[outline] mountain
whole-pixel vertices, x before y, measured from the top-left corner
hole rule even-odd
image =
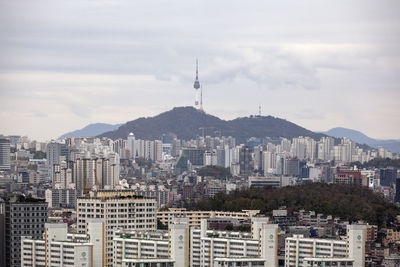
[[[206,113],[199,111],[192,107],[176,107],[169,111],[165,112],[153,117],[141,118],[125,123],[115,130],[100,134],[99,137],[107,137],[113,139],[126,138],[130,132],[133,132],[136,138],[152,140],[159,139],[163,133],[175,133],[179,139],[188,140],[202,134],[202,127],[205,135],[216,136],[218,135],[235,137],[239,143],[245,142],[247,138],[254,137],[263,138],[267,136],[272,137],[280,137],[291,138],[301,136],[308,136],[318,140],[325,135],[320,133],[315,133],[288,121],[270,116],[257,116],[243,117],[227,121]]]
[[[112,124],[100,123],[96,123],[94,124],[90,124],[79,130],[74,130],[76,131],[69,132],[59,137],[58,140],[71,137],[90,137],[99,135],[105,132],[112,131],[118,128],[122,124],[110,125]]]
[[[381,140],[372,138],[367,136],[361,132],[359,131],[354,130],[341,127],[337,127],[329,130],[330,131],[323,132],[324,134],[337,138],[341,138],[346,137],[358,143],[362,144],[366,144],[374,148],[379,148],[377,147],[381,146],[387,149],[392,152],[399,153],[400,153],[400,140]]]

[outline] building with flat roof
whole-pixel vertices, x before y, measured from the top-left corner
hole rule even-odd
[[[362,267],[365,266],[365,252],[366,230],[366,225],[347,225],[347,233],[346,240],[316,239],[318,238],[305,238],[301,235],[296,235],[286,238],[285,243],[285,266],[289,267],[310,266],[317,266],[319,265],[310,265],[325,261],[319,260],[315,260],[314,258],[322,259],[324,258],[337,259],[337,263],[345,259],[349,260],[344,262],[345,264],[349,264],[353,263],[353,265],[337,265],[340,266],[358,266]],[[327,261],[331,264],[336,261],[332,260],[333,261]],[[306,257],[308,259],[307,264],[305,261]]]
[[[216,211],[189,211],[184,208],[170,208],[166,211],[157,211],[157,217],[162,223],[167,225],[170,222],[176,217],[180,217],[189,218],[189,227],[195,226],[199,226],[202,219],[216,218],[220,219],[227,218],[238,219],[236,220],[242,221],[247,220],[258,214],[261,211],[257,210],[244,210],[240,212]]]
[[[188,218],[176,218],[169,226],[168,231],[150,231],[148,232],[132,230],[115,230],[113,239],[114,245],[114,255],[113,262],[114,266],[133,267],[145,266],[170,267],[189,267],[189,233]]]
[[[48,204],[42,199],[37,199],[29,197],[20,196],[18,197],[14,197],[0,204],[2,207],[0,211],[3,212],[2,216],[4,219],[4,226],[0,235],[4,237],[0,246],[1,251],[0,255],[4,255],[5,263],[4,263],[6,267],[13,266],[21,266],[21,239],[26,236],[34,238],[41,238],[44,231],[44,226],[47,221],[48,215]]]
[[[202,219],[200,228],[194,226],[190,230],[190,266],[195,267],[212,266],[210,267],[228,266],[271,267],[278,266],[277,252],[278,232],[278,225],[268,224],[268,218],[264,217],[252,217],[252,229],[251,233],[241,232],[215,231],[207,229],[207,220]]]
[[[83,238],[78,234],[67,234],[67,224],[63,223],[46,223],[45,227],[45,231],[41,239],[33,239],[25,236],[21,241],[21,267],[30,266],[34,267],[45,266],[51,267],[66,266],[81,266],[83,267],[104,266],[102,251],[101,249],[104,242],[101,229],[104,227],[104,222],[99,220],[93,220],[88,223],[88,227],[91,229],[90,233]]]
[[[134,191],[124,191],[103,190],[96,192],[93,196],[81,197],[77,198],[77,229],[79,233],[87,233],[87,219],[104,219],[105,225],[105,253],[106,266],[112,266],[113,262],[113,230],[117,228],[131,230],[154,231],[157,229],[157,202],[155,198],[148,198],[140,196],[136,196]]]

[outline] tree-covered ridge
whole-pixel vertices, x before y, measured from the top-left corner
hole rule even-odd
[[[252,188],[247,190],[237,190],[229,194],[218,193],[214,198],[199,201],[196,205],[196,209],[205,210],[240,211],[246,209],[259,209],[264,214],[270,214],[272,210],[277,209],[282,206],[286,206],[289,210],[296,211],[301,209],[313,211],[352,221],[363,220],[371,224],[376,224],[380,226],[385,226],[390,224],[400,212],[399,208],[367,188],[352,186],[334,184],[315,183],[279,188],[265,187],[261,189]]]
[[[254,137],[263,138],[267,136],[272,137],[280,137],[291,138],[301,136],[308,136],[317,140],[326,135],[313,132],[286,120],[270,116],[255,116],[238,118],[230,121],[221,119],[191,107],[178,107],[153,117],[141,118],[125,123],[115,130],[101,134],[99,137],[106,137],[114,139],[122,138],[126,138],[130,132],[134,133],[136,138],[152,140],[159,139],[162,134],[169,133],[175,133],[179,139],[188,140],[203,134],[201,129],[203,129],[205,135],[216,136],[219,134],[223,136],[232,136],[236,138],[239,143],[244,143],[247,138]]]
[[[350,165],[355,165],[359,168],[387,168],[389,167],[400,168],[400,159],[380,158],[375,158],[365,163],[355,162]]]
[[[205,166],[197,170],[197,174],[200,176],[212,176],[218,179],[222,179],[231,177],[230,169],[219,166],[213,166],[207,165],[209,166]]]

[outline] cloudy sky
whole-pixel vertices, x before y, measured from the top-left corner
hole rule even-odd
[[[262,105],[262,114],[284,118],[316,132],[340,126],[359,130],[374,138],[400,138],[400,1],[320,1],[233,1],[216,0],[186,1],[182,0],[154,1],[112,1],[94,0],[64,1],[0,0],[0,133],[26,135],[39,140],[47,140],[94,122],[121,123],[143,116],[152,116],[176,106],[194,105],[193,87],[195,60],[199,58],[200,80],[203,84],[204,108],[208,113],[227,119],[258,113],[258,105]]]

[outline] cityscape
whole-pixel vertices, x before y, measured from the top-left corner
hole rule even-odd
[[[35,3],[8,3],[4,1],[0,5],[6,26],[0,26],[0,51],[4,57],[0,62],[0,201],[0,267],[45,267],[68,266],[97,267],[308,267],[393,267],[400,266],[400,162],[399,55],[384,49],[387,45],[398,45],[400,40],[387,36],[396,35],[400,21],[394,11],[399,4],[391,0],[387,6],[359,3],[344,12],[342,4],[328,4],[344,22],[336,22],[318,2],[310,1],[311,10],[303,10],[303,5],[233,3],[220,14],[212,3],[184,4],[178,1],[162,7],[139,1],[124,5],[120,2],[70,3],[56,1],[39,9]],[[179,12],[179,7],[186,12],[195,7],[194,18],[203,18],[197,13],[205,10],[222,16],[222,21],[211,16],[204,25]],[[350,44],[342,45],[335,53],[329,54],[342,39],[355,44],[365,42],[376,47],[346,54]],[[212,36],[217,39],[194,45],[178,36],[182,34],[198,42],[197,35]],[[285,42],[274,48],[262,43],[261,34]],[[278,22],[276,27],[286,34],[263,28],[270,20]],[[370,56],[378,69],[371,74],[370,65],[361,67]],[[316,35],[305,38],[311,20]],[[232,51],[239,53],[244,61],[228,58]],[[275,12],[293,15],[287,20],[274,16]],[[196,26],[196,37],[185,32],[192,25]],[[341,71],[357,76],[357,85],[345,75]],[[338,85],[337,93],[320,93]],[[148,55],[141,57],[140,51],[148,46]],[[295,54],[279,51],[290,46]],[[265,67],[263,62],[268,60],[277,67]],[[127,32],[135,34],[135,39],[126,40]],[[338,54],[350,61],[335,61]],[[298,14],[292,12],[291,5],[299,7]],[[376,98],[376,90],[382,90],[381,99]],[[385,26],[388,30],[384,33],[375,31]],[[359,87],[366,88],[363,94],[356,93]],[[156,49],[159,60],[151,57]],[[325,44],[326,54],[318,52]],[[194,49],[200,56],[188,55]],[[328,38],[322,33],[332,31]]]

